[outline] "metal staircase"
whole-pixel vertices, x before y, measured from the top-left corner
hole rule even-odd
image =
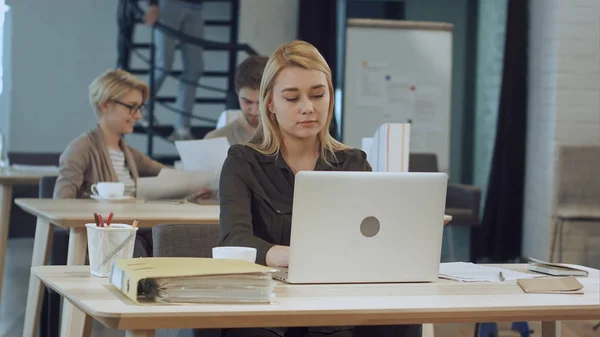
[[[217,71],[205,70],[200,78],[214,77],[227,78],[227,89],[225,90],[196,83],[197,87],[220,93],[218,97],[196,97],[195,105],[210,104],[223,104],[223,110],[237,107],[237,102],[234,87],[235,70],[237,66],[237,55],[240,50],[250,55],[257,55],[256,51],[246,44],[238,44],[238,38],[240,0],[208,0],[204,2],[230,2],[229,20],[205,20],[205,27],[229,27],[228,41],[224,42],[209,41],[192,37],[158,23],[154,25],[153,29],[158,29],[182,42],[195,44],[203,47],[205,51],[228,51],[228,71]],[[166,139],[173,129],[173,125],[156,125],[154,116],[156,104],[160,105],[174,113],[184,114],[188,112],[178,111],[166,103],[176,102],[176,96],[157,96],[154,84],[155,56],[154,34],[151,34],[151,41],[128,41],[131,58],[135,56],[142,60],[146,66],[142,68],[130,68],[126,70],[136,75],[147,75],[151,93],[144,113],[147,117],[146,125],[135,125],[134,133],[147,134],[147,155],[153,156],[154,137],[161,137]],[[144,10],[140,7],[137,0],[123,0],[128,1],[133,13],[134,25],[143,25]],[[214,129],[214,126],[193,126],[191,130],[196,139],[201,139],[207,133]],[[201,120],[216,125],[216,120],[196,115],[190,115],[192,119]],[[169,76],[179,79],[181,70],[174,70],[169,72]],[[149,58],[140,53],[141,50],[150,50]]]

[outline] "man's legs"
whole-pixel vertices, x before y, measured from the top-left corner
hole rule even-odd
[[[176,39],[164,34],[158,29],[154,29],[155,55],[154,88],[154,94],[157,95],[165,79],[172,67],[175,51]],[[173,1],[159,1],[160,15],[159,22],[173,29],[179,30],[185,13],[181,11],[178,7],[174,6]],[[143,115],[144,121],[147,124],[148,115]],[[154,124],[157,124],[156,119],[154,119]]]
[[[203,71],[203,48],[194,44],[181,42],[181,50],[183,70],[179,86],[176,109],[187,114],[193,114],[195,103],[196,89],[196,85]],[[182,24],[181,31],[186,35],[197,38],[203,38],[204,34],[204,27],[203,6],[179,5],[188,7]],[[173,140],[193,138],[190,131],[191,123],[191,119],[188,115],[178,114],[174,125],[175,131],[172,137]]]
[[[120,0],[118,5],[117,16],[119,34],[117,47],[118,51],[117,67],[123,69],[129,69],[130,63],[130,56],[131,50],[130,46],[133,37],[135,22],[135,15],[128,0]]]

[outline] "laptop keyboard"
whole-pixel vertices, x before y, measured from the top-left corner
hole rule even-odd
[[[273,273],[272,275],[274,279],[283,281],[287,281],[288,273],[288,269],[286,268],[277,268],[279,269],[278,271]]]

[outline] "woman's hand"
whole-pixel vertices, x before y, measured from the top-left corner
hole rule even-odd
[[[266,265],[270,267],[288,267],[289,259],[289,246],[273,246],[267,251],[266,258]]]
[[[201,188],[187,197],[187,201],[194,202],[198,202],[212,199],[216,192],[208,188]]]
[[[158,21],[159,15],[159,7],[155,5],[153,5],[148,8],[145,14],[144,19],[145,23],[148,25],[153,25]]]

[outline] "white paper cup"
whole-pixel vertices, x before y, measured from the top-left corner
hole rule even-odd
[[[86,224],[87,232],[89,261],[91,274],[100,277],[109,277],[112,264],[116,259],[132,258],[134,249],[137,228],[127,224],[111,224],[110,226],[100,227],[93,223]]]
[[[212,250],[212,254],[214,259],[225,259],[246,260],[255,264],[257,252],[255,248],[246,247],[226,246],[223,247],[214,247]]]

